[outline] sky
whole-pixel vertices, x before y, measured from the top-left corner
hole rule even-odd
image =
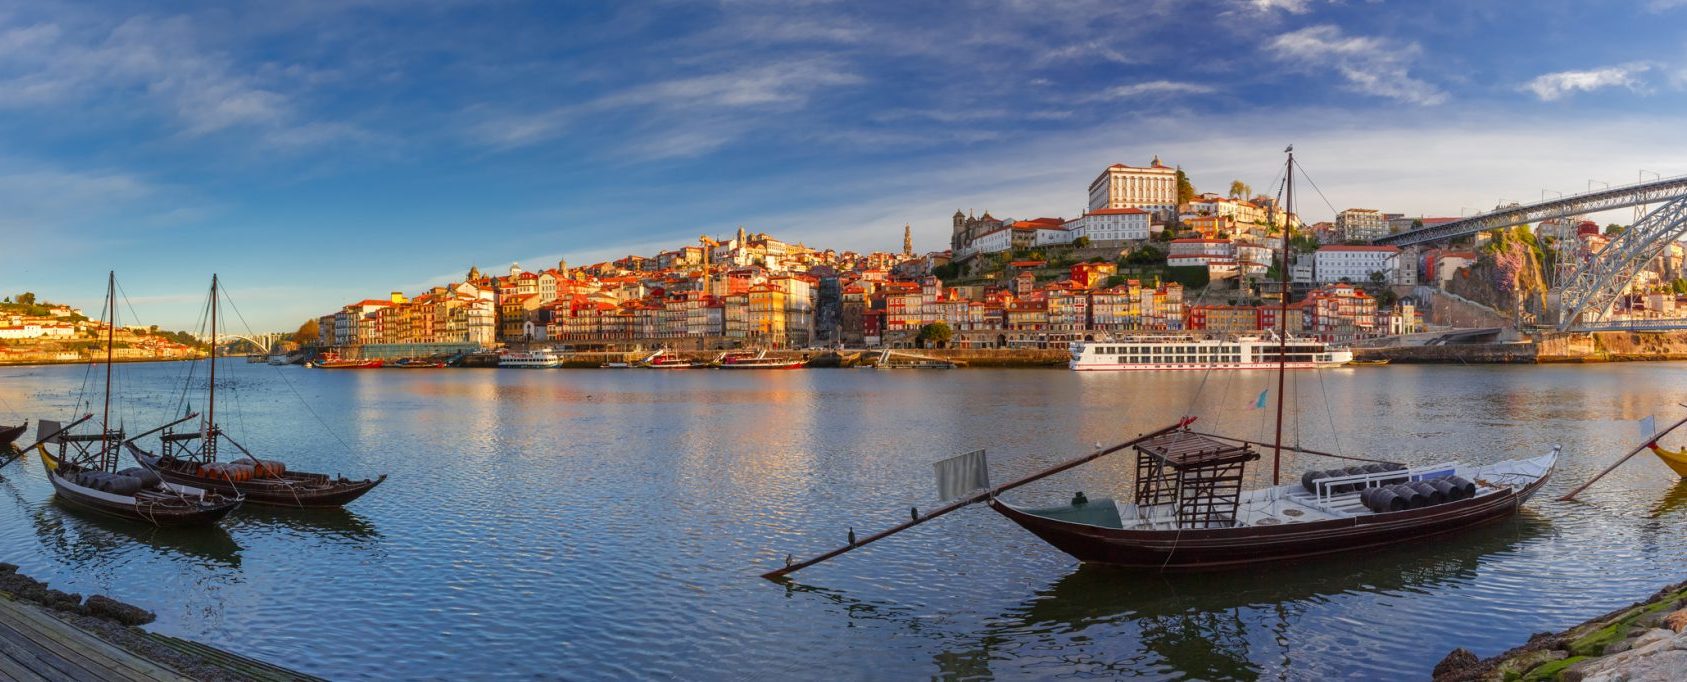
[[[1079,215],[1089,181],[1110,163],[1145,165],[1154,157],[1184,168],[1200,191],[1225,192],[1236,178],[1264,191],[1277,175],[1283,147],[1292,143],[1316,191],[1300,193],[1302,216],[1317,221],[1349,206],[1428,216],[1469,215],[1498,205],[1687,172],[1687,0],[1616,2],[1388,2],[1296,0],[1068,0],[607,2],[296,0],[283,3],[0,3],[0,288],[96,309],[112,268],[139,323],[193,329],[213,271],[254,331],[287,330],[351,301],[458,280],[472,265],[498,273],[515,261],[530,269],[653,253],[744,228],[821,248],[898,250],[906,223],[920,252],[945,248],[955,209],[1019,218]]]

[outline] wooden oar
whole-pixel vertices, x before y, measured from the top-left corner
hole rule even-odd
[[[793,563],[779,569],[762,574],[763,579],[776,580],[802,569],[822,562],[974,503],[986,501],[1002,493],[1054,474],[1062,472],[1099,458],[1186,426],[1195,420],[1190,416],[1173,425],[1139,436],[1132,440],[1073,459],[1044,470],[972,495],[949,504],[884,531],[868,536],[857,541],[851,531],[850,544],[801,562]]]
[[[1662,431],[1655,434],[1644,443],[1636,447],[1627,454],[1587,482],[1558,499],[1562,501],[1569,501],[1632,457],[1654,444],[1664,436],[1687,422],[1687,418],[1683,418]]]

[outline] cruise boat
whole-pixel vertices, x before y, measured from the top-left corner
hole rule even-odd
[[[531,351],[503,353],[499,358],[498,363],[499,368],[531,368],[535,369],[556,368],[561,365],[561,360],[554,351],[548,348],[542,348]]]
[[[1080,371],[1251,369],[1275,369],[1279,367],[1279,339],[1259,336],[1244,336],[1231,339],[1203,339],[1187,335],[1130,336],[1119,340],[1073,342],[1069,368]],[[1320,341],[1290,337],[1285,347],[1286,369],[1305,369],[1341,366],[1354,360],[1351,350],[1329,348]]]
[[[744,352],[724,353],[714,362],[715,366],[724,369],[799,369],[806,366],[806,361],[799,359],[780,359],[767,357],[767,351],[764,349],[755,353]]]

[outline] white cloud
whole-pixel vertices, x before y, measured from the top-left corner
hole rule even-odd
[[[1110,87],[1093,97],[1089,101],[1126,99],[1151,95],[1208,94],[1216,90],[1212,87],[1201,84],[1160,80],[1143,82]]]
[[[1319,25],[1280,35],[1269,44],[1268,50],[1277,59],[1308,70],[1333,69],[1344,79],[1348,89],[1365,94],[1421,105],[1436,105],[1447,101],[1447,94],[1431,84],[1413,77],[1408,73],[1408,65],[1422,50],[1416,43],[1403,43],[1379,37],[1345,35],[1338,26]]]
[[[157,19],[145,16],[128,18],[115,25],[64,25],[48,23],[10,28],[0,32],[0,107],[16,109],[53,109],[91,102],[138,102],[176,121],[183,134],[195,138],[237,128],[257,131],[259,141],[284,143],[302,140],[340,141],[355,136],[349,126],[304,120],[292,98],[281,91],[282,82],[267,82],[254,70],[242,68],[229,56],[202,48],[198,29],[186,18]],[[303,80],[298,68],[280,70]],[[343,134],[325,135],[328,130]]]
[[[1289,14],[1303,14],[1310,11],[1311,0],[1239,0],[1239,4],[1245,9],[1260,13],[1271,13],[1279,10]]]
[[[1645,63],[1628,64],[1588,70],[1556,72],[1540,75],[1521,87],[1536,95],[1541,101],[1554,101],[1578,92],[1585,92],[1614,87],[1625,88],[1635,92],[1642,92],[1645,84],[1638,75],[1650,69],[1650,65]]]

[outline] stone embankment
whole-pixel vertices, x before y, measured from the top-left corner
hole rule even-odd
[[[1354,349],[1358,359],[1386,359],[1393,363],[1507,364],[1687,360],[1687,332],[1598,332],[1593,334],[1555,333],[1537,334],[1525,341],[1506,343],[1451,344],[1431,346],[1390,346]]]
[[[1559,633],[1540,633],[1532,636],[1526,644],[1489,659],[1480,659],[1464,648],[1454,649],[1433,670],[1435,682],[1498,682],[1516,680],[1526,682],[1680,681],[1687,673],[1687,583],[1680,583],[1663,589],[1647,600],[1604,615]]]
[[[899,352],[915,356],[943,359],[954,361],[965,367],[1008,368],[1064,368],[1070,356],[1065,349],[907,349]],[[768,358],[786,360],[802,359],[811,367],[854,367],[874,364],[880,356],[876,351],[783,350],[767,352]],[[560,354],[564,368],[597,368],[611,362],[635,362],[647,356],[648,352],[572,352]],[[717,358],[721,351],[682,351],[670,351],[668,355],[686,360],[707,362]],[[496,366],[495,356],[480,366]]]

